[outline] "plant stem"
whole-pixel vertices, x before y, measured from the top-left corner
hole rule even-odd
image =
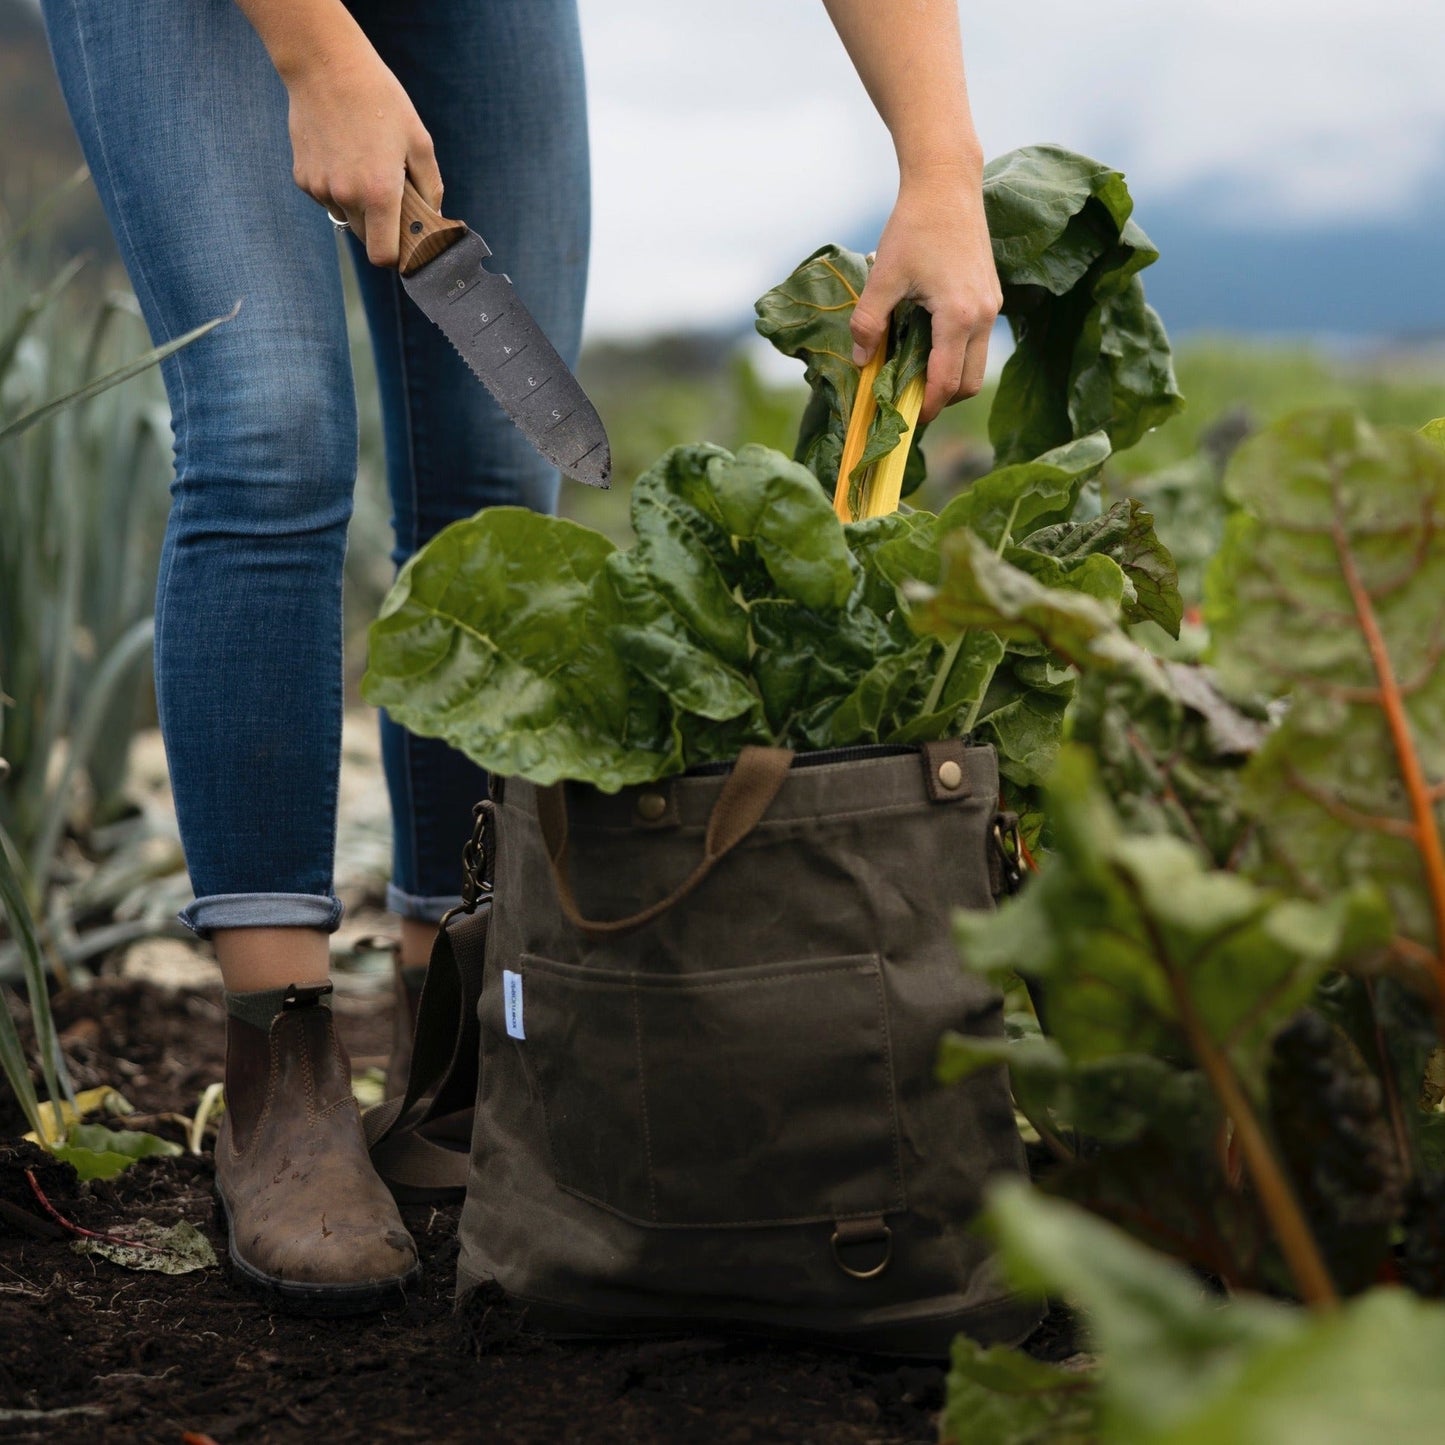
[[[1414,739],[1399,681],[1368,590],[1361,577],[1343,527],[1337,514],[1332,529],[1340,566],[1379,685],[1380,703],[1392,740],[1414,822],[1414,840],[1422,856],[1426,884],[1435,923],[1435,952],[1432,967],[1436,989],[1436,1022],[1445,1038],[1445,846],[1435,814],[1432,791],[1426,780],[1418,747]]]
[[[1150,919],[1140,911],[1167,977],[1187,1043],[1234,1126],[1234,1138],[1276,1240],[1304,1302],[1318,1310],[1331,1310],[1339,1306],[1338,1294],[1290,1182],[1272,1148],[1238,1076],[1224,1051],[1215,1044],[1198,1014],[1185,980],[1172,962]]]
[[[962,731],[965,735],[971,733],[977,722],[980,709],[988,688],[997,669],[997,662],[988,669],[987,675],[983,679],[966,717]]]
[[[954,641],[947,646],[923,708],[923,716],[927,717],[937,709],[962,647],[971,629],[965,629]],[[967,735],[975,726],[984,696],[996,670],[996,663],[984,678],[970,707],[962,732]],[[1001,557],[1010,542],[1021,499],[1016,497],[995,549],[995,555]]]
[[[1055,1130],[1043,1123],[1026,1109],[1019,1101],[1017,1094],[1013,1094],[1013,1105],[1038,1135],[1040,1140],[1061,1163],[1074,1163],[1077,1154],[1064,1143]]]
[[[57,1225],[74,1236],[161,1254],[166,1251],[157,1246],[107,1233],[92,1231],[69,1220],[60,1213],[44,1193],[31,1168],[23,1171],[34,1196],[48,1217]]]
[[[949,677],[955,664],[962,645],[968,634],[967,630],[946,646],[939,668],[934,677],[922,711],[925,717],[932,715],[936,710]]]
[[[850,479],[865,450],[868,430],[877,411],[877,402],[872,388],[886,360],[888,344],[886,337],[860,372],[852,413],[848,422],[835,490],[834,511],[844,523],[858,520],[865,512],[862,494],[859,507],[855,510],[851,501],[853,490]]]

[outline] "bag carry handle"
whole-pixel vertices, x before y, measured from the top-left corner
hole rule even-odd
[[[660,917],[695,890],[723,857],[747,838],[769,810],[787,778],[795,754],[789,749],[747,746],[742,749],[713,806],[706,829],[703,856],[695,869],[666,897],[628,917],[615,920],[590,920],[581,913],[567,870],[569,834],[564,785],[558,784],[538,791],[538,817],[562,913],[569,923],[593,942],[628,933]]]

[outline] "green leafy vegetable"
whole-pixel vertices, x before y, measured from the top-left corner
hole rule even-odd
[[[1039,1363],[1017,1350],[1000,1347],[985,1349],[962,1335],[954,1343],[947,1385],[947,1399],[940,1425],[940,1445],[972,1445],[972,1441],[996,1445],[1090,1445],[1097,1437],[1097,1388],[1092,1374]]]
[[[1117,451],[1131,445],[1182,407],[1163,324],[1144,300],[1139,274],[1159,254],[1131,218],[1133,203],[1121,173],[1058,146],[1034,146],[1011,152],[985,168],[984,201],[1007,316],[1017,344],[1002,373],[989,422],[998,465],[1027,462],[1078,438],[1101,431]],[[757,301],[757,329],[785,354],[803,360],[813,396],[801,428],[795,454],[833,494],[850,417],[858,400],[858,370],[851,365],[850,317],[867,279],[867,262],[855,252],[831,245],[814,252],[782,283]],[[927,313],[908,302],[894,316],[888,360],[872,384],[877,413],[870,422],[865,447],[848,480],[856,504],[863,476],[896,444],[904,428],[898,405],[907,383],[925,370],[931,339]],[[915,446],[903,490],[907,495],[923,478],[922,457]]]
[[[977,482],[939,515],[887,515],[841,528],[829,502],[860,385],[848,324],[867,279],[867,261],[837,246],[822,247],[758,302],[758,328],[787,354],[803,360],[812,391],[794,463],[767,448],[676,447],[636,483],[631,505],[637,544],[627,552],[570,524],[501,509],[448,528],[405,567],[374,628],[364,694],[414,731],[445,738],[489,769],[546,783],[569,777],[610,791],[732,756],[749,741],[812,749],[877,742],[913,743],[974,730],[998,745],[1004,776],[1024,790],[1038,786],[1057,748],[1074,682],[1066,644],[1093,628],[1092,664],[1144,665],[1115,622],[1147,618],[1177,630],[1179,601],[1171,561],[1143,510],[1125,503],[1095,521],[1072,524],[1082,487],[1138,428],[1120,422],[1126,411],[1162,415],[1178,404],[1162,336],[1154,338],[1155,392],[1144,402],[1129,335],[1105,315],[1152,253],[1126,223],[1130,201],[1118,175],[1062,150],[1020,151],[992,172],[987,195],[1000,216],[998,257],[1006,294],[1044,312],[1086,300],[1096,351],[1073,335],[1047,404],[1070,416],[1069,387],[1094,396],[1105,354],[1132,378],[1108,404],[1074,409],[1093,424],[1067,428]],[[909,303],[895,312],[888,358],[869,370],[868,427],[848,480],[858,488],[886,455],[890,480],[931,337],[928,313]],[[1107,259],[1094,247],[1100,195],[1118,222]],[[1018,390],[1040,385],[1025,375],[1001,389],[996,407],[1024,406]],[[988,597],[970,611],[959,595],[971,589]]]
[[[1128,832],[1169,833],[1195,845],[1219,866],[1230,864],[1248,840],[1251,820],[1241,795],[1243,766],[1268,734],[1262,707],[1249,711],[1223,696],[1208,669],[1165,661],[1156,675],[1144,676],[1137,671],[1087,671],[1081,679],[1070,712],[1071,738],[1090,747],[1104,784]]]
[[[813,392],[813,402],[805,413],[795,452],[795,458],[809,468],[831,497],[836,485],[849,421],[858,399],[859,370],[851,360],[853,343],[850,330],[851,315],[867,280],[868,264],[860,254],[829,244],[808,256],[782,284],[756,302],[757,330],[786,355],[805,361],[805,377]],[[886,358],[874,378],[871,390],[875,408],[858,463],[850,469],[854,516],[862,514],[860,486],[867,471],[895,448],[908,424],[898,406],[907,385],[925,372],[932,338],[929,314],[910,302],[902,304],[892,318]],[[906,494],[924,480],[920,455],[915,447],[910,457],[919,458],[903,487]]]
[[[442,737],[493,770],[549,783],[564,777],[582,778],[608,790],[661,775],[678,765],[677,747],[662,717],[633,714],[624,664],[610,643],[607,629],[622,622],[623,611],[603,569],[615,549],[604,537],[573,524],[520,509],[496,508],[446,529],[406,565],[372,629],[365,696],[415,732]]]
[[[1008,153],[985,168],[984,195],[1007,317],[1017,343],[1001,375],[989,427],[999,464],[1028,460],[1075,437],[1104,429],[1116,450],[1128,447],[1181,408],[1168,342],[1157,314],[1147,305],[1138,273],[1157,259],[1157,251],[1131,218],[1133,204],[1121,173],[1057,146],[1035,146]]]
[[[1088,754],[1077,748],[1061,753],[1048,794],[1056,852],[1038,880],[996,915],[961,914],[956,925],[969,966],[999,978],[1018,972],[1042,984],[1048,1032],[1071,1066],[1144,1055],[1202,1072],[1234,1128],[1244,1159],[1292,1272],[1305,1295],[1328,1299],[1332,1286],[1258,1116],[1271,1040],[1280,1024],[1306,1003],[1323,972],[1385,936],[1388,923],[1375,891],[1360,885],[1321,906],[1275,895],[1240,877],[1212,870],[1192,847],[1170,836],[1129,837],[1100,788]],[[1158,1081],[1132,1067],[1117,1076],[1121,1092],[1144,1117],[1158,1105]]]
[[[1436,1362],[1445,1345],[1445,1309],[1395,1289],[1378,1289],[1330,1314],[1311,1315],[1247,1295],[1224,1302],[1203,1292],[1195,1277],[1075,1208],[1042,1197],[1021,1184],[996,1187],[986,1214],[1014,1283],[1033,1292],[1061,1295],[1084,1310],[1101,1360],[1097,1373],[1098,1439],[1105,1445],[1351,1445],[1370,1439],[1424,1444],[1438,1437],[1445,1396]],[[1009,1428],[1022,1428],[1034,1407],[1017,1389],[1025,1368],[1008,1371],[996,1365],[995,1409],[1019,1397]],[[1057,1368],[1035,1387],[1056,1397],[1079,1377]],[[976,1390],[977,1370],[958,1381],[965,1392]]]
[[[1415,432],[1374,429],[1346,411],[1319,411],[1290,418],[1256,437],[1237,454],[1225,484],[1242,510],[1230,519],[1220,555],[1207,581],[1206,615],[1214,637],[1214,662],[1227,689],[1289,695],[1284,718],[1249,765],[1247,781],[1267,861],[1266,876],[1319,897],[1334,896],[1361,876],[1378,880],[1395,920],[1395,953],[1439,994],[1445,977],[1445,611],[1445,453]]]
[[[54,1155],[72,1166],[82,1180],[113,1178],[139,1159],[178,1156],[183,1152],[180,1147],[153,1134],[138,1130],[113,1130],[101,1125],[74,1124],[67,1132],[64,1142],[50,1147]]]
[[[1405,1183],[1404,1166],[1391,1130],[1383,1088],[1351,1040],[1317,1011],[1305,1010],[1276,1036],[1269,1068],[1269,1105],[1273,1129],[1311,1228],[1331,1262],[1337,1282],[1346,1293],[1355,1293],[1373,1284],[1388,1253],[1392,1229],[1400,1215]]]

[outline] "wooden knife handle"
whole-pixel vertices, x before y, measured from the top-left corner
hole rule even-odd
[[[427,204],[408,178],[404,184],[401,211],[399,270],[402,275],[410,275],[467,234],[466,223],[447,219]]]

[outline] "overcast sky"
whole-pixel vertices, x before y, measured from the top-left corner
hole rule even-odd
[[[989,156],[1032,141],[1055,140],[1126,169],[1147,229],[1150,198],[1205,190],[1221,208],[1277,225],[1341,221],[1408,209],[1445,181],[1445,0],[1031,0],[1025,5],[961,0],[964,40],[976,120]],[[581,0],[593,126],[594,240],[589,333],[600,335],[734,319],[796,259],[885,212],[896,181],[890,144],[826,19],[821,0],[738,0],[706,5],[683,0]]]

